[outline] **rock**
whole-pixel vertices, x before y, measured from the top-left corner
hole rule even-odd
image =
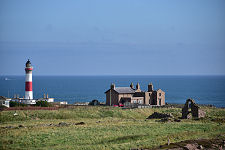
[[[201,149],[203,149],[203,147],[204,146],[200,145],[196,148]]]
[[[78,122],[80,123],[76,123],[75,125],[84,125],[86,123],[82,122]]]
[[[170,145],[170,139],[168,137],[168,141],[167,145]]]
[[[169,114],[171,118],[173,118],[175,117],[171,114],[173,113],[171,113]]]
[[[15,128],[12,126],[7,126],[4,128],[9,129]]]
[[[179,119],[174,119],[175,122],[181,122],[181,120]]]
[[[198,146],[199,145],[195,143],[193,144],[188,144],[182,148],[186,149],[184,150],[196,150]]]
[[[68,126],[70,124],[64,123],[66,122],[61,122],[57,125],[62,126]]]
[[[192,114],[188,114],[187,117],[187,119],[192,119]]]
[[[21,128],[25,127],[22,125],[17,126],[20,128]]]
[[[198,116],[200,118],[204,118],[206,116],[206,112],[202,110],[199,109]]]

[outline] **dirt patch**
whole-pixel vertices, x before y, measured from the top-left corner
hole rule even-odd
[[[145,119],[157,119],[168,118],[172,118],[174,117],[170,114],[167,114],[155,112],[147,118]]]

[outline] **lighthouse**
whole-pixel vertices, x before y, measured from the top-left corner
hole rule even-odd
[[[26,63],[25,72],[26,72],[25,85],[25,99],[30,100],[34,99],[33,98],[32,83],[32,72],[33,68],[29,59],[28,60]]]

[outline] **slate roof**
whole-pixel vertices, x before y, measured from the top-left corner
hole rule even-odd
[[[0,96],[0,100],[6,100],[7,98],[3,96]]]
[[[121,93],[135,93],[135,90],[129,87],[116,87],[115,90],[116,92]]]

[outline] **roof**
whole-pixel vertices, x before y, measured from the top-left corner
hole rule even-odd
[[[119,93],[135,93],[135,90],[130,87],[116,87],[114,90]]]
[[[165,92],[161,89],[157,89],[156,91],[160,91]]]
[[[0,96],[0,100],[6,100],[7,98],[3,96]]]

